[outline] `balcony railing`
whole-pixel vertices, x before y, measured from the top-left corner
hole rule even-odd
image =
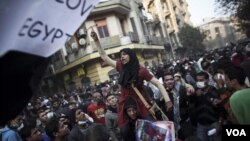
[[[96,51],[97,51],[96,47],[93,41],[89,43],[91,44],[90,45],[84,48],[79,48],[71,53],[68,54],[65,58],[66,62],[65,62],[62,60],[58,60],[54,62],[53,61],[54,68],[56,72],[62,68],[62,67],[79,59]],[[109,37],[104,38],[100,38],[100,43],[104,49],[106,49],[116,47],[133,43],[138,43],[139,41],[138,35],[132,32],[129,32],[131,33],[127,36],[120,37],[120,35],[117,35]],[[146,36],[146,38],[148,42],[148,44],[155,45],[161,45],[161,46],[168,42],[168,40],[169,39],[155,36]]]
[[[66,60],[67,60],[67,64],[72,62],[80,58],[85,56],[86,55],[90,53],[86,52],[84,48],[81,48],[76,51],[72,53],[67,55]]]
[[[145,36],[146,39],[148,44],[155,45],[163,45],[168,42],[168,39],[167,38],[163,38],[158,36]]]
[[[94,15],[106,13],[111,12],[115,12],[119,14],[128,14],[130,11],[130,5],[128,0],[106,0],[108,1],[101,2],[93,9],[90,15]]]
[[[168,26],[167,31],[169,34],[175,32],[175,31],[173,27],[169,27]]]
[[[100,38],[100,43],[102,47],[103,48],[105,49],[114,47],[122,45],[121,44],[121,43],[119,35],[116,35],[114,36],[102,38]],[[96,46],[93,41],[91,42],[90,43],[90,44],[95,52],[97,49],[96,50]]]

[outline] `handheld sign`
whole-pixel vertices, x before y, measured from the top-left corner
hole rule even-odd
[[[156,122],[146,120],[138,119],[136,125],[136,135],[137,141],[153,140],[160,141],[175,141],[175,137],[174,126],[173,122],[169,121],[154,121]]]
[[[32,54],[44,57],[48,57],[64,46],[65,42],[68,38],[72,36],[77,29],[85,20],[99,0],[20,0],[0,0],[0,31],[1,35],[0,40],[1,45],[0,50],[0,57],[10,50],[14,50]]]
[[[0,0],[0,44],[1,42],[0,51],[0,96],[0,116],[1,114],[0,126],[4,126],[9,120],[14,118],[22,111],[29,101],[32,96],[39,90],[39,84],[44,73],[47,68],[50,61],[50,56],[58,50],[63,47],[67,38],[74,34],[77,29],[85,20],[93,8],[98,2],[98,0]]]

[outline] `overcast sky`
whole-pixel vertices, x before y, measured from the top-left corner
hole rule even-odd
[[[188,6],[189,4],[188,8],[191,15],[191,20],[195,27],[198,24],[202,23],[202,19],[208,17],[216,17],[220,16],[215,10],[215,0],[187,0]]]

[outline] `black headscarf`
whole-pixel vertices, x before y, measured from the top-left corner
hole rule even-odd
[[[120,51],[120,55],[123,52],[129,55],[130,57],[130,58],[129,62],[123,65],[123,70],[120,75],[120,77],[118,81],[120,85],[125,86],[131,85],[133,83],[136,85],[138,81],[139,62],[137,57],[134,51],[129,48],[125,48]]]

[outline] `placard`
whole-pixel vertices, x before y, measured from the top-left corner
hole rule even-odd
[[[1,45],[0,50],[0,56],[4,55],[4,54],[10,50],[14,50],[32,54],[40,56],[47,57],[51,55],[61,48],[63,48],[66,41],[68,39],[72,36],[77,29],[85,20],[99,0],[0,0],[0,41]]]

